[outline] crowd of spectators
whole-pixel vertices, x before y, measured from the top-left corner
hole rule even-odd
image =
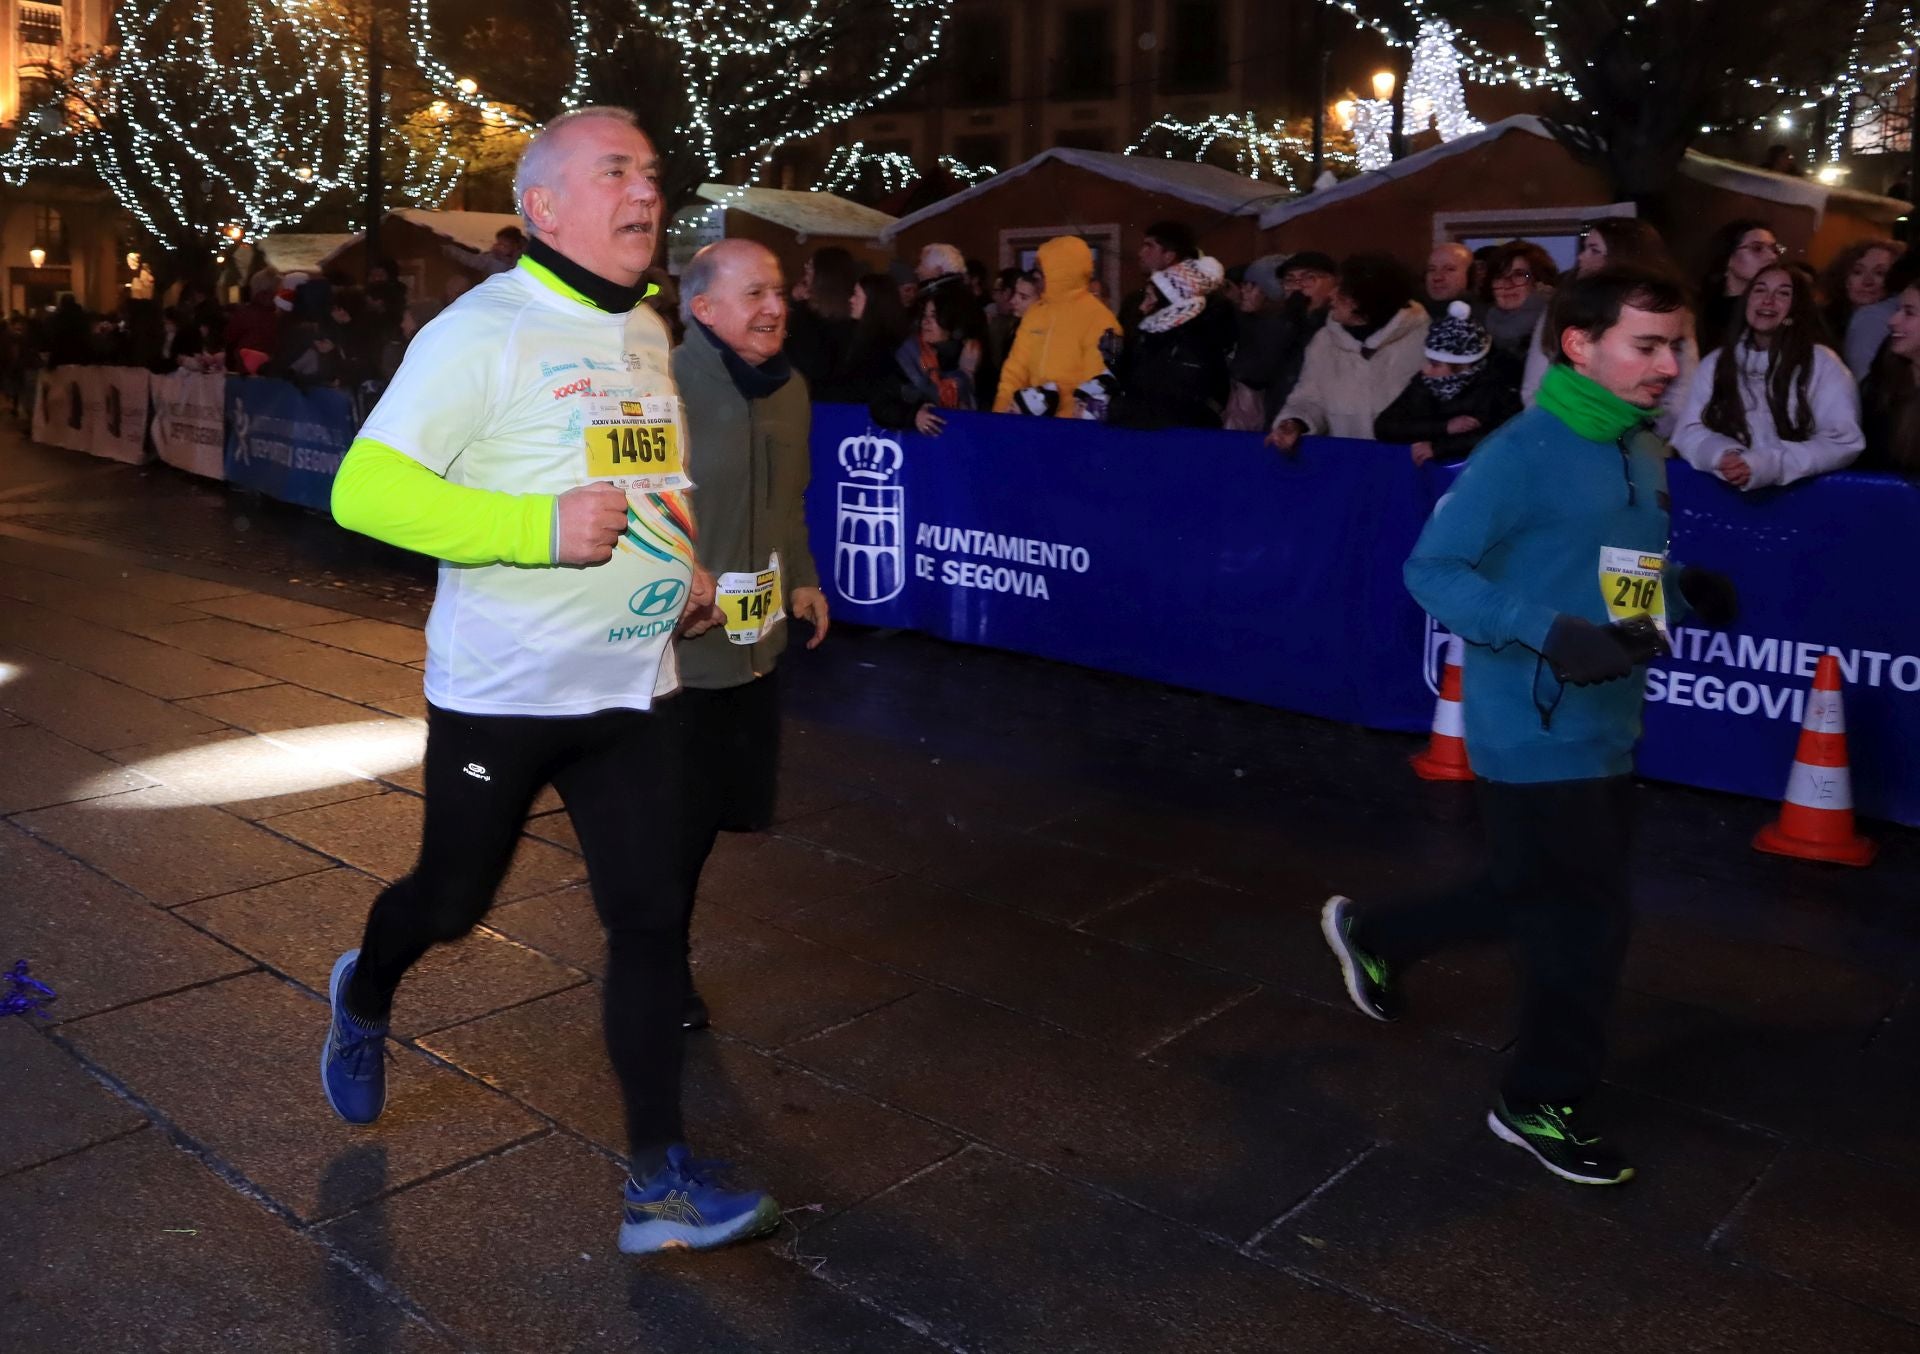
[[[394,260],[378,259],[358,282],[341,273],[284,272],[262,265],[244,281],[244,300],[222,305],[198,282],[183,279],[161,299],[128,298],[111,314],[88,313],[70,293],[45,314],[13,314],[0,341],[5,398],[14,417],[27,417],[36,373],[46,367],[89,364],[142,367],[161,374],[180,370],[280,377],[307,386],[331,386],[374,397],[394,372],[413,334],[484,275],[511,266],[525,246],[523,233],[507,226],[478,261],[476,279],[452,272],[436,297],[413,297]]]
[[[1435,245],[1421,274],[1388,254],[1273,253],[1228,268],[1202,252],[1189,226],[1166,220],[1144,230],[1135,256],[1148,284],[1110,307],[1091,246],[1073,235],[1047,241],[1027,267],[992,273],[948,244],[928,245],[912,263],[868,273],[845,248],[815,250],[792,285],[786,353],[819,401],[863,403],[880,426],[938,436],[951,410],[1087,419],[1138,429],[1213,428],[1257,432],[1285,452],[1315,433],[1408,445],[1413,463],[1458,460],[1533,400],[1554,345],[1545,320],[1560,269],[1540,244],[1518,239],[1472,251],[1458,242]],[[1865,240],[1842,251],[1819,276],[1792,260],[1764,222],[1737,219],[1718,231],[1696,273],[1694,333],[1660,422],[1679,456],[1743,491],[1781,485],[1852,465],[1920,476],[1920,260],[1892,240]],[[92,363],[263,375],[377,395],[415,332],[471,284],[456,273],[435,297],[412,296],[393,262],[379,260],[363,279],[258,270],[245,282],[246,299],[224,306],[189,282],[159,301],[128,299],[114,315],[90,315],[69,295],[46,314],[13,315],[0,336],[0,389],[16,417],[25,417],[40,367]],[[1574,272],[1630,263],[1685,274],[1653,227],[1633,217],[1603,217],[1581,231]],[[525,242],[509,227],[482,258],[482,271],[512,266]],[[674,317],[673,279],[656,269],[661,314]]]
[[[1188,227],[1170,220],[1144,230],[1135,256],[1148,284],[1110,309],[1097,284],[1095,255],[1085,240],[1065,235],[1040,246],[1030,268],[991,273],[947,244],[928,245],[912,266],[857,278],[854,258],[838,248],[816,252],[795,289],[788,352],[820,400],[863,403],[880,426],[938,436],[950,410],[1092,419],[1141,430],[1187,427],[1259,432],[1285,453],[1313,434],[1405,444],[1415,464],[1463,459],[1493,430],[1531,404],[1555,347],[1546,316],[1562,271],[1545,247],[1519,238],[1475,251],[1460,243],[1437,244],[1420,272],[1382,253],[1268,255],[1229,267],[1202,253]],[[1688,462],[1742,490],[1773,487],[1852,465],[1920,476],[1920,270],[1897,242],[1874,239],[1848,248],[1819,276],[1791,260],[1765,223],[1740,219],[1719,230],[1697,272],[1692,332],[1658,426]],[[1581,230],[1573,273],[1634,264],[1688,277],[1653,226],[1632,217],[1604,217]]]

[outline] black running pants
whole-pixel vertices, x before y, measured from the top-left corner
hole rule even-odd
[[[1633,788],[1628,777],[1532,784],[1477,782],[1477,793],[1489,857],[1480,875],[1440,894],[1360,907],[1354,933],[1356,942],[1390,963],[1405,966],[1443,949],[1470,943],[1508,943],[1516,952],[1521,982],[1518,1040],[1502,1089],[1510,1101],[1575,1103],[1599,1084],[1606,1056],[1606,1030],[1630,931],[1629,863]]]
[[[540,789],[550,782],[560,794],[580,841],[596,909],[608,940],[602,1016],[607,1049],[623,1095],[634,1172],[643,1176],[683,1134],[680,1106],[683,1033],[679,1022],[686,995],[685,932],[702,852],[693,850],[689,786],[694,778],[671,699],[651,713],[622,709],[575,717],[475,716],[430,707],[425,762],[425,816],[420,853],[414,872],[385,889],[372,908],[345,1005],[361,1019],[384,1021],[404,974],[432,945],[458,940],[484,918],[512,858],[529,807]]]

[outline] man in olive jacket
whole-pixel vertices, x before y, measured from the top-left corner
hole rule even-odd
[[[687,840],[695,852],[693,878],[704,864],[720,830],[757,831],[770,825],[774,809],[779,737],[776,663],[787,642],[787,615],[810,622],[815,648],[829,631],[828,607],[808,545],[804,501],[810,475],[810,399],[805,382],[783,355],[787,316],[784,279],[776,256],[757,243],[728,239],[696,253],[681,279],[681,307],[688,334],[672,356],[672,372],[685,407],[699,559],[717,577],[717,602],[725,623],[678,646],[681,693],[666,704],[685,732],[694,790]],[[691,1029],[707,1024],[707,1008],[689,979],[685,1025]]]

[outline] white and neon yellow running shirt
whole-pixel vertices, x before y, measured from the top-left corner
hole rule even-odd
[[[669,366],[669,337],[661,320],[645,305],[621,316],[600,310],[524,257],[517,268],[492,277],[454,302],[415,336],[399,371],[360,432],[335,488],[334,511],[343,524],[443,558],[427,632],[426,696],[436,706],[465,713],[564,716],[622,707],[643,709],[678,685],[671,641],[690,583],[690,548],[660,548],[677,524],[639,499],[627,535],[608,564],[587,568],[551,565],[553,498],[589,480],[586,425],[595,400],[677,397]],[[378,473],[397,464],[395,452],[445,480]],[[410,530],[380,528],[406,519]],[[464,542],[441,551],[436,539]]]

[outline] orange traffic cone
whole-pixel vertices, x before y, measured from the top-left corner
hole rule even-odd
[[[1464,739],[1464,713],[1462,685],[1463,640],[1457,635],[1450,635],[1445,657],[1439,695],[1431,727],[1429,747],[1409,760],[1420,778],[1438,781],[1466,781],[1474,779]]]
[[[1830,653],[1819,661],[1779,818],[1759,831],[1752,845],[1758,850],[1802,859],[1866,866],[1874,859],[1878,845],[1855,832],[1838,659]]]

